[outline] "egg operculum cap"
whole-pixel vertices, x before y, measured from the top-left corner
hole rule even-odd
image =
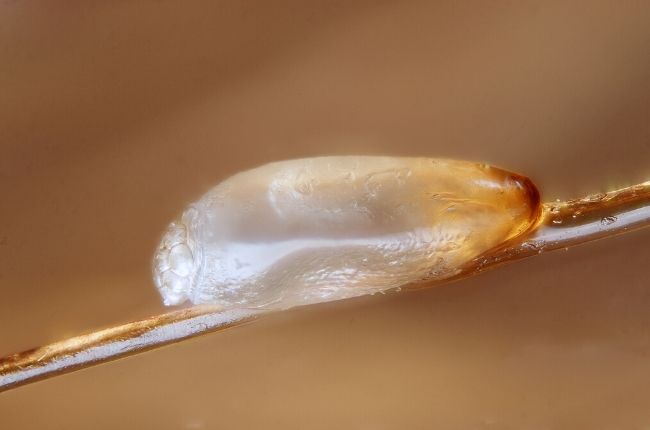
[[[153,269],[153,280],[166,306],[172,306],[181,304],[189,299],[199,266],[199,256],[190,232],[195,216],[195,210],[191,208],[184,213],[181,221],[172,222],[167,229],[154,256]]]

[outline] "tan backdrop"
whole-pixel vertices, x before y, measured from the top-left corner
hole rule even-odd
[[[32,1],[0,0],[0,355],[161,311],[162,307],[150,279],[150,259],[164,226],[189,202],[232,173],[272,160],[328,154],[376,154],[442,156],[490,162],[532,176],[547,200],[597,192],[650,179],[650,2],[566,1],[513,2],[247,1]],[[648,276],[650,230],[524,261],[460,283],[402,295],[367,298],[286,312],[254,324],[0,394],[0,420],[2,428],[116,429],[306,428],[401,429],[642,429],[650,427],[650,287]]]

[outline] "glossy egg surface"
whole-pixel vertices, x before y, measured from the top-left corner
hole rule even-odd
[[[244,307],[283,308],[346,298],[383,291],[421,280],[441,280],[457,274],[462,266],[483,253],[526,231],[538,217],[539,197],[534,185],[525,177],[483,164],[441,159],[368,156],[343,156],[300,159],[272,163],[237,174],[219,184],[185,210],[181,218],[168,227],[154,258],[154,280],[166,304],[173,305],[189,300],[194,304],[213,303],[229,308]]]

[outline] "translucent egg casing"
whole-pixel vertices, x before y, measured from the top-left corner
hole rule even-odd
[[[420,280],[440,280],[455,275],[462,266],[483,253],[524,232],[533,225],[539,213],[539,195],[533,184],[525,177],[486,165],[460,161],[419,158],[351,156],[302,159],[272,163],[234,175],[212,189],[184,212],[180,220],[170,224],[154,257],[154,280],[167,306],[190,300],[193,304],[210,303],[230,308],[243,307],[282,308],[340,299],[382,291]]]

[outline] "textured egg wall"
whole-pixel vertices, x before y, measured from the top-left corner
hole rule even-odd
[[[186,204],[232,173],[274,160],[320,155],[369,154],[445,157],[484,161],[530,175],[548,200],[598,192],[650,179],[650,3],[601,1],[547,2],[210,1],[64,2],[0,0],[0,355],[162,311],[150,274],[151,257],[164,228]],[[650,288],[647,275],[650,230],[528,260],[458,283],[402,295],[365,298],[276,314],[260,322],[0,394],[2,427],[26,429],[146,428],[169,429],[251,428],[466,429],[640,429],[650,427]]]

